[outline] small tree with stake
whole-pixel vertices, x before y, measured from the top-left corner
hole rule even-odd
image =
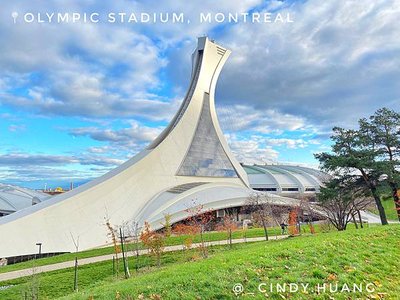
[[[194,226],[190,224],[179,223],[174,226],[173,230],[174,234],[184,236],[186,237],[182,240],[182,243],[183,249],[187,250],[191,249],[193,242],[193,237],[197,232],[198,234],[198,229]]]
[[[129,233],[132,237],[133,239],[133,249],[135,256],[135,269],[137,273],[139,269],[139,262],[140,234],[140,229],[139,224],[137,221],[133,221],[129,224],[128,229]]]
[[[192,206],[186,209],[188,216],[188,220],[187,218],[188,223],[195,227],[200,234],[200,244],[199,248],[203,258],[207,258],[208,254],[207,248],[205,242],[204,233],[209,225],[214,219],[214,213],[210,210],[205,210],[203,205],[197,205],[195,201],[193,201]]]
[[[74,291],[78,291],[78,258],[79,257],[75,256],[74,271]],[[77,254],[79,250],[79,236],[75,239],[72,233],[70,233],[75,247],[76,253]]]
[[[271,202],[269,197],[267,194],[259,193],[255,192],[248,197],[245,202],[244,211],[252,214],[261,221],[264,231],[266,241],[268,241],[269,237],[267,229],[267,225],[268,221],[271,211]]]
[[[282,235],[283,235],[288,222],[288,215],[289,209],[287,206],[281,205],[275,205],[271,204],[270,207],[270,215],[272,219],[277,226],[281,227],[282,231]]]
[[[125,278],[129,278],[130,277],[130,273],[127,260],[125,248],[124,242],[125,244],[125,237],[124,232],[122,227],[119,228],[120,239],[122,251],[123,262]]]
[[[152,255],[156,258],[157,266],[160,267],[161,265],[161,257],[164,250],[165,237],[161,234],[151,230],[150,224],[147,222],[145,222],[144,227],[144,229],[141,234],[140,238],[145,246],[149,249],[150,254]]]
[[[105,224],[108,230],[108,236],[111,238],[113,245],[115,256],[115,272],[116,276],[118,276],[119,268],[119,261],[118,254],[121,253],[121,249],[118,244],[118,233],[117,231],[112,225],[109,218],[107,216],[105,219]]]
[[[232,233],[237,229],[237,225],[233,218],[231,216],[227,215],[225,215],[223,219],[223,221],[219,228],[220,229],[226,231],[229,244],[230,249],[232,246]]]
[[[310,231],[311,234],[315,234],[315,229],[313,223],[312,223],[317,214],[315,210],[312,205],[311,206],[310,200],[308,197],[302,196],[300,199],[299,206],[301,213],[302,211],[303,218],[306,218]],[[307,216],[304,215],[307,214]]]

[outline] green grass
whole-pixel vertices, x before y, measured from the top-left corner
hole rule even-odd
[[[105,262],[79,267],[79,281],[80,291],[72,294],[73,271],[68,269],[39,275],[40,299],[53,299],[65,295],[65,299],[104,299],[138,299],[139,294],[144,299],[235,299],[232,288],[235,283],[243,284],[245,291],[239,298],[264,299],[265,295],[257,291],[257,286],[261,283],[283,283],[296,282],[309,283],[311,287],[322,283],[356,284],[372,282],[376,290],[373,294],[384,293],[386,299],[395,299],[400,293],[400,283],[397,272],[400,268],[400,254],[399,247],[400,225],[391,225],[339,232],[320,233],[316,235],[305,235],[278,241],[252,243],[236,245],[231,250],[226,246],[212,247],[209,258],[192,261],[187,261],[195,252],[185,253],[181,251],[164,254],[161,270],[154,267],[154,260],[149,257],[141,257],[141,271],[128,280],[116,279],[112,274],[112,266],[110,262]],[[367,299],[367,292],[359,293],[330,294],[324,293],[318,295],[310,289],[307,295],[302,293],[268,292],[269,299],[327,299],[332,296],[336,299]],[[22,299],[21,295],[33,285],[29,277],[0,283],[4,285],[16,285],[0,292],[0,299]]]
[[[34,286],[39,286],[40,294],[40,299],[52,299],[72,293],[74,278],[74,272],[73,268],[67,268],[65,269],[34,275],[32,271],[28,273],[26,277],[0,282],[0,286],[11,286],[13,287],[0,292],[0,300],[22,299],[26,292],[28,295]],[[123,278],[123,264],[120,259],[118,270],[118,274],[114,274],[112,261],[107,261],[80,266],[78,275],[79,289],[85,289],[113,282],[121,281]],[[145,274],[153,271],[158,270],[156,261],[154,257],[147,255],[143,255],[137,260],[134,258],[128,258],[129,269],[134,276]],[[199,259],[200,255],[197,249],[193,249],[188,251],[167,252],[163,254],[161,262],[162,266],[180,263],[184,263],[194,260]],[[221,252],[225,252],[229,246],[215,246],[208,249],[209,256]],[[240,249],[245,245],[233,245],[231,249]],[[30,261],[30,267],[34,268],[36,266],[34,261]],[[137,263],[138,272],[135,271]]]
[[[398,221],[397,212],[396,210],[394,201],[392,197],[387,197],[389,198],[384,198],[381,200],[388,220]],[[373,209],[372,212],[379,215],[379,213],[377,209]]]
[[[80,259],[104,255],[111,254],[114,252],[113,247],[105,247],[102,248],[85,251],[78,252],[77,254],[73,253],[69,253],[47,258],[37,259],[35,263],[38,266],[48,265],[62,262],[74,260],[76,255]],[[32,267],[32,262],[29,261],[0,267],[0,273],[10,272],[12,271],[19,270]],[[210,232],[205,234],[206,241],[214,241],[223,240],[227,238],[227,234],[224,232]],[[182,245],[184,240],[188,237],[185,235],[180,236],[172,236],[166,239],[165,244],[166,246],[175,245]],[[264,230],[261,228],[253,228],[246,231],[246,238],[256,237],[260,237],[264,236]],[[276,227],[267,229],[270,235],[280,235],[280,228]],[[242,230],[237,231],[233,232],[233,239],[238,239],[243,238],[244,234]],[[200,242],[200,235],[196,235],[193,240],[194,244]],[[132,248],[134,245],[128,245],[128,248]]]
[[[385,195],[387,196],[382,196],[381,199],[382,205],[385,211],[387,219],[391,221],[398,221],[399,219],[397,216],[397,214],[396,207],[394,203],[393,198],[391,195]],[[379,212],[377,208],[375,207],[372,209],[370,209],[371,212],[377,215],[379,215]]]
[[[68,253],[51,257],[38,259],[34,262],[36,266],[41,266],[59,263],[74,260],[76,256],[80,259],[110,254],[114,253],[114,247],[104,247],[85,251],[81,251],[77,253]],[[247,238],[260,237],[264,237],[264,232],[263,228],[251,228],[246,231],[240,230],[235,231],[231,234],[233,239],[242,239],[245,234]],[[19,263],[0,267],[0,273],[2,273],[31,268],[33,262],[29,261]],[[205,237],[206,241],[213,241],[226,240],[227,236],[226,232],[206,232]],[[184,241],[189,236],[185,235],[178,236],[173,236],[166,238],[165,243],[166,246],[177,245],[183,245]],[[268,235],[273,236],[280,235],[282,230],[278,227],[268,228]],[[200,243],[200,235],[195,235],[193,238],[193,243]],[[306,226],[302,226],[302,233],[309,233],[309,227],[305,225]],[[320,228],[319,225],[314,225],[316,232],[320,232]],[[132,249],[135,247],[131,244],[127,244],[127,250]],[[349,228],[355,227],[353,224],[348,224]]]

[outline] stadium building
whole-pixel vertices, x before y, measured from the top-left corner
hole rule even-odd
[[[0,217],[7,215],[39,203],[49,198],[49,196],[44,193],[12,185],[4,184],[0,184]]]
[[[327,174],[312,168],[300,166],[276,164],[278,165],[243,165],[243,167],[248,176],[249,182],[252,189],[282,195],[288,195],[288,194],[297,196],[312,195],[319,192],[321,186],[323,186],[323,182],[328,179]]]
[[[231,52],[205,37],[201,37],[192,56],[192,68],[190,85],[180,108],[166,129],[145,149],[134,157],[110,172],[82,186],[6,216],[0,219],[0,235],[2,239],[0,251],[2,257],[29,255],[37,251],[36,243],[42,243],[42,253],[71,252],[75,250],[74,240],[79,239],[79,249],[84,250],[110,244],[107,222],[116,228],[132,221],[142,224],[147,220],[154,230],[161,228],[166,214],[171,215],[171,224],[188,218],[188,208],[194,205],[201,207],[202,211],[215,211],[242,206],[255,189],[268,192],[271,200],[278,205],[292,205],[297,201],[289,194],[293,192],[311,193],[319,190],[318,172],[308,169],[285,166],[242,166],[235,158],[230,150],[219,125],[214,103],[215,88],[220,72]]]

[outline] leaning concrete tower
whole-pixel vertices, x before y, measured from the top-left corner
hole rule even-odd
[[[81,251],[107,244],[107,231],[105,220],[116,226],[121,226],[124,222],[137,221],[143,224],[146,220],[155,228],[160,228],[165,214],[170,214],[174,223],[187,217],[186,210],[194,201],[206,209],[219,209],[242,205],[250,192],[247,175],[230,151],[219,125],[214,103],[215,88],[220,73],[231,51],[222,47],[205,37],[201,37],[192,56],[192,69],[190,85],[179,110],[169,125],[151,145],[134,157],[105,175],[76,189],[0,219],[0,257],[8,257],[36,253],[36,243],[42,243],[43,252],[62,252],[75,250],[72,238],[79,238]]]

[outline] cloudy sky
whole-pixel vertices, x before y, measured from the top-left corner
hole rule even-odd
[[[216,103],[221,124],[230,145],[239,160],[243,162],[284,162],[317,166],[313,153],[329,150],[330,129],[335,125],[353,127],[359,117],[368,116],[383,105],[399,111],[400,95],[400,0],[352,1],[338,0],[266,1],[253,0],[237,1],[159,1],[157,8],[148,1],[81,1],[37,1],[33,4],[27,1],[15,0],[0,3],[0,181],[38,188],[85,181],[103,174],[126,160],[142,149],[157,136],[173,117],[185,93],[190,75],[190,56],[196,45],[196,37],[206,34],[233,52],[223,71],[217,86]],[[291,16],[294,22],[260,23],[199,22],[199,12],[215,14],[267,12]],[[182,13],[190,23],[108,23],[105,17],[111,12],[142,13]],[[100,22],[39,23],[37,14],[54,13],[99,13]],[[23,18],[28,12],[35,16],[35,21],[26,22]]]

